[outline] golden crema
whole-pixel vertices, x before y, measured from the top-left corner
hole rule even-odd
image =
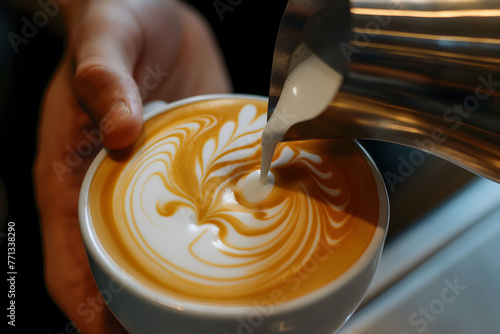
[[[279,302],[296,298],[325,285],[343,273],[361,256],[373,237],[379,215],[376,185],[369,166],[355,144],[349,141],[305,141],[278,144],[267,185],[263,187],[248,178],[260,170],[261,135],[266,122],[266,102],[234,98],[200,101],[174,108],[147,121],[140,138],[133,147],[125,151],[109,153],[100,164],[91,183],[89,205],[92,220],[100,241],[113,260],[128,273],[145,285],[176,298],[202,303],[229,305],[251,305],[279,294]]]

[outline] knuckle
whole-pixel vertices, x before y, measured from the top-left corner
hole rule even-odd
[[[75,72],[74,81],[75,88],[77,92],[83,94],[90,90],[93,91],[97,91],[97,87],[100,81],[104,80],[109,70],[108,66],[101,61],[97,59],[83,60],[77,67]]]
[[[116,98],[113,96],[109,96],[109,87],[112,87],[114,78],[113,74],[108,66],[98,59],[90,59],[84,61],[80,64],[77,67],[74,78],[74,87],[76,96],[78,101],[85,111],[100,110],[110,102],[106,100]]]

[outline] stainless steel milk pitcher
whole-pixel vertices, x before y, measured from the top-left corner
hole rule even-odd
[[[301,43],[305,43],[327,63],[344,74],[344,81],[340,91],[320,117],[296,124],[289,129],[284,140],[315,139],[340,137],[381,140],[417,148],[440,157],[486,178],[500,182],[500,0],[421,0],[417,1],[365,0],[290,0],[281,24],[274,57],[270,93],[268,117],[272,114],[287,76],[299,61],[294,53]]]

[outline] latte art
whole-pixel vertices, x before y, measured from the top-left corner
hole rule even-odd
[[[369,167],[352,145],[350,150],[334,141],[313,141],[278,144],[266,186],[259,182],[261,151],[260,138],[266,122],[265,103],[237,99],[199,102],[171,110],[146,122],[143,135],[135,147],[121,155],[106,157],[98,169],[91,186],[90,208],[96,229],[103,243],[109,243],[110,255],[117,264],[139,279],[159,290],[182,299],[214,303],[251,304],[256,300],[263,299],[274,289],[282,289],[286,299],[295,298],[324,285],[347,270],[363,252],[371,240],[377,224],[378,204],[370,202],[377,197],[374,182],[369,173],[358,171]],[[365,175],[358,181],[355,175]]]

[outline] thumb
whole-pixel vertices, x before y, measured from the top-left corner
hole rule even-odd
[[[132,76],[133,70],[139,51],[138,43],[131,40],[131,34],[127,34],[122,30],[116,28],[121,25],[111,24],[97,24],[93,21],[88,30],[81,29],[81,35],[75,48],[76,69],[74,83],[76,96],[81,106],[100,129],[102,136],[103,144],[110,149],[119,149],[127,147],[137,139],[142,127],[142,103],[139,90]]]

